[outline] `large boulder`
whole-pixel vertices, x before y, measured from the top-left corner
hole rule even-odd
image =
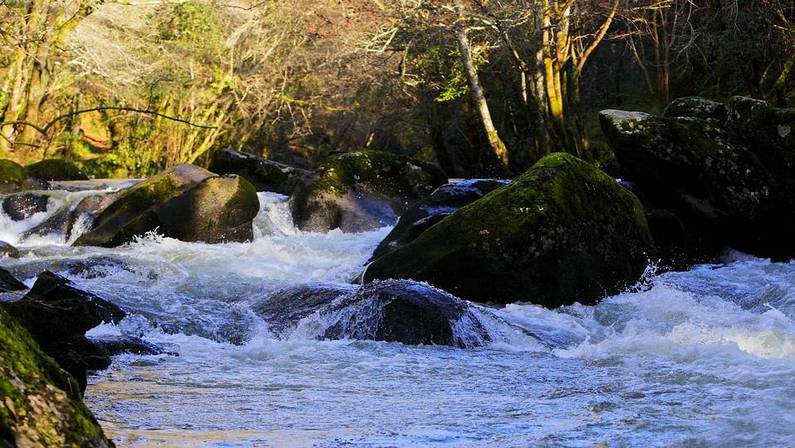
[[[263,303],[255,307],[255,311],[270,325],[271,330],[280,335],[289,335],[298,328],[308,335],[323,339],[348,339],[399,342],[412,345],[426,344],[470,347],[489,342],[489,336],[476,315],[471,312],[469,303],[426,284],[403,280],[375,281],[359,287],[332,285],[304,285],[279,291]]]
[[[40,189],[46,188],[47,183],[41,180],[31,177],[26,168],[8,159],[0,159],[0,194],[16,192],[22,190]]]
[[[606,295],[614,294],[639,280],[655,250],[640,203],[634,195],[595,167],[569,154],[555,153],[545,157],[511,183],[462,208],[427,230],[411,243],[375,260],[366,270],[364,280],[403,278],[425,281],[465,299],[483,302],[505,303],[527,301],[550,308],[575,303],[594,304]]]
[[[491,179],[472,179],[443,185],[426,198],[419,201],[413,205],[401,216],[393,229],[375,250],[372,256],[373,260],[409,243],[418,237],[421,233],[462,207],[471,203],[481,198],[488,193],[507,184],[507,181]]]
[[[36,178],[47,181],[59,181],[82,180],[88,180],[86,174],[75,164],[66,160],[60,159],[46,159],[27,166],[27,170],[30,175]]]
[[[208,169],[216,174],[236,174],[248,180],[259,191],[275,192],[286,195],[292,195],[297,189],[306,185],[314,178],[314,174],[310,171],[294,167],[253,155],[226,149],[215,152],[212,156]]]
[[[46,212],[49,200],[49,196],[43,194],[39,194],[27,192],[28,193],[20,193],[9,195],[2,199],[2,209],[5,214],[14,221],[21,221],[29,218],[37,213]]]
[[[237,176],[216,176],[208,171],[193,165],[181,165],[170,169],[148,180],[113,195],[110,199],[104,198],[95,199],[98,203],[85,207],[98,209],[92,228],[77,239],[74,245],[114,247],[131,241],[136,237],[156,230],[162,235],[188,241],[199,241],[211,243],[227,241],[247,241],[253,237],[252,221],[260,209],[255,188],[247,181]]]
[[[795,109],[775,109],[763,102],[746,98],[735,98],[727,104],[696,98],[685,98],[673,102],[666,111],[666,117],[658,117],[640,112],[608,110],[600,112],[602,128],[621,165],[622,175],[637,184],[649,201],[648,207],[660,211],[657,215],[676,227],[674,217],[683,224],[692,261],[714,260],[726,246],[759,256],[788,259],[795,255],[795,236],[791,223],[795,218],[795,140],[787,130],[795,125]]]
[[[100,426],[86,405],[82,401],[77,383],[48,356],[44,354],[28,332],[4,311],[0,308],[0,386],[4,400],[0,408],[0,445],[26,447],[112,447],[113,443],[106,438]]]
[[[81,390],[85,389],[87,371],[107,368],[111,360],[97,349],[84,335],[87,331],[103,323],[119,323],[127,314],[114,304],[90,293],[77,289],[69,280],[45,270],[37,279],[30,291],[21,300],[0,303],[0,307],[17,320],[34,338],[46,353],[51,356],[68,372],[77,380]]]
[[[296,192],[291,199],[290,204],[294,220],[297,226],[304,230],[322,232],[337,228],[345,232],[358,232],[372,230],[395,223],[398,217],[414,202],[428,195],[448,181],[445,174],[438,168],[427,163],[390,153],[378,151],[360,151],[332,156],[319,166],[317,179]]]
[[[296,326],[302,320],[330,304],[336,299],[346,294],[356,291],[356,286],[352,285],[326,284],[320,284],[304,284],[282,289],[271,295],[263,302],[254,307],[255,312],[268,324],[269,330],[277,335],[283,335]]]

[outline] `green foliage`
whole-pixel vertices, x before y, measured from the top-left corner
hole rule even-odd
[[[175,42],[194,48],[198,46],[206,49],[220,46],[220,28],[217,15],[211,5],[196,1],[183,2],[166,8],[165,12],[161,9],[156,15],[158,36],[163,40]]]

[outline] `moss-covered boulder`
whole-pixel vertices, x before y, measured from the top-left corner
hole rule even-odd
[[[364,280],[403,278],[425,281],[465,299],[483,302],[505,303],[524,301],[552,307],[578,302],[592,304],[609,294],[614,294],[639,280],[654,249],[642,208],[637,198],[614,180],[593,166],[569,154],[555,153],[544,158],[511,183],[462,208],[427,230],[412,242],[376,260],[366,270]]]
[[[12,245],[4,241],[0,241],[0,257],[7,256],[13,258],[20,258],[20,253],[18,249]]]
[[[795,110],[770,108],[765,102],[744,98],[735,98],[728,105],[702,99],[686,98],[673,103],[665,113],[670,117],[656,117],[645,113],[609,110],[600,113],[603,130],[621,165],[622,176],[634,181],[647,197],[653,209],[672,213],[684,226],[694,261],[708,260],[717,256],[723,248],[730,247],[759,256],[788,259],[795,255],[795,235],[790,224],[795,218],[795,140],[789,140],[788,126],[795,126]],[[670,216],[666,216],[667,224],[677,224]]]
[[[297,189],[306,185],[314,179],[314,174],[310,171],[294,167],[253,155],[226,149],[215,152],[212,156],[208,169],[213,172],[221,175],[230,174],[236,174],[251,182],[258,191],[274,192],[286,195],[292,195]]]
[[[37,189],[46,188],[46,182],[32,178],[27,169],[17,163],[7,159],[0,159],[0,194],[16,192],[22,190]]]
[[[0,445],[26,447],[110,447],[114,445],[104,435],[98,423],[81,399],[77,383],[49,357],[43,353],[29,333],[4,311],[0,308],[0,388],[4,399],[0,407]]]
[[[445,184],[437,189],[429,196],[417,202],[401,215],[397,223],[393,229],[375,250],[372,256],[373,260],[382,256],[413,241],[423,232],[460,208],[481,198],[488,193],[507,184],[507,181],[491,179],[472,179],[464,181]]]
[[[763,159],[767,156],[776,156],[771,162],[780,162],[785,160],[790,163],[795,155],[795,108],[779,108],[771,106],[764,101],[746,97],[734,97],[728,103],[729,112],[726,127],[736,133],[739,138],[745,141],[750,149]],[[785,168],[792,168],[791,164]]]
[[[146,181],[115,194],[112,198],[99,199],[97,216],[91,229],[76,240],[75,245],[114,247],[131,241],[137,237],[156,230],[162,235],[188,241],[218,242],[225,241],[244,241],[252,239],[252,222],[259,210],[259,201],[254,187],[244,179],[236,176],[220,177],[208,171],[193,165],[181,165],[170,169]]]
[[[88,180],[86,174],[75,164],[69,161],[62,159],[47,159],[27,166],[27,170],[30,175],[36,178],[48,181]]]
[[[445,174],[437,167],[411,158],[381,151],[363,151],[342,154],[330,157],[317,170],[317,179],[294,194],[290,202],[295,223],[304,230],[323,232],[337,228],[345,232],[357,232],[371,230],[396,223],[398,217],[413,202],[428,195],[448,181]]]
[[[156,211],[160,230],[164,235],[184,241],[198,241],[212,243],[250,241],[253,237],[252,221],[259,211],[259,202],[255,188],[244,178],[233,175],[229,176],[208,178],[183,194],[166,203]]]

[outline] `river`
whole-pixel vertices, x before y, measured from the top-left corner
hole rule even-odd
[[[734,254],[722,264],[697,266],[688,272],[656,274],[651,267],[642,285],[590,307],[575,305],[553,311],[521,303],[481,312],[501,317],[489,331],[500,336],[487,346],[467,349],[362,341],[317,341],[310,325],[277,340],[251,308],[282,287],[309,282],[351,282],[389,229],[357,234],[301,232],[293,227],[284,197],[260,192],[262,209],[255,221],[255,239],[252,243],[214,245],[187,243],[152,235],[118,249],[69,247],[81,230],[80,221],[71,236],[60,233],[22,238],[25,231],[93,191],[52,191],[47,211],[16,223],[0,211],[0,239],[17,245],[24,257],[1,262],[30,286],[39,270],[50,269],[73,280],[78,286],[108,299],[132,313],[118,326],[103,325],[89,335],[130,334],[161,345],[180,355],[118,356],[109,370],[90,376],[85,399],[110,437],[120,446],[231,447],[266,446],[370,447],[399,446],[481,447],[552,446],[795,446],[795,266]]]

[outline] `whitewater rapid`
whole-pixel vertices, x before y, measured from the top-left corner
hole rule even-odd
[[[500,309],[476,308],[494,342],[480,348],[420,347],[369,341],[317,341],[311,331],[296,331],[284,340],[276,339],[251,308],[281,288],[309,282],[342,283],[354,282],[375,247],[390,229],[358,234],[301,232],[292,225],[285,196],[261,192],[254,242],[214,245],[187,243],[152,235],[118,249],[69,247],[84,226],[77,225],[72,234],[21,236],[63,207],[73,207],[81,197],[101,191],[53,192],[46,212],[16,223],[0,211],[0,239],[18,245],[22,259],[1,259],[0,263],[30,285],[41,270],[50,269],[71,278],[78,286],[104,297],[132,312],[119,326],[101,326],[92,335],[129,334],[160,344],[180,355],[118,356],[109,370],[91,377],[85,399],[118,446],[318,446],[322,447],[441,446],[795,446],[795,266],[734,254],[722,264],[697,266],[689,272],[655,275],[652,270],[640,286],[590,307],[577,305],[554,310],[519,303]],[[459,322],[458,334],[467,335],[467,322]]]

